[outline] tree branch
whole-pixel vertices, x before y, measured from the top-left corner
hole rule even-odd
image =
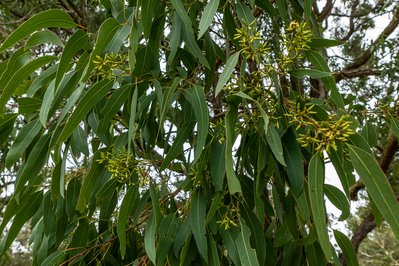
[[[342,71],[335,74],[335,79],[337,83],[342,80],[344,79],[360,77],[364,77],[372,75],[380,75],[382,72],[378,70],[376,70],[369,68],[358,68],[360,69],[342,70]]]
[[[321,12],[318,16],[317,19],[318,22],[321,22],[327,18],[331,13],[333,6],[333,1],[331,0],[327,0],[326,4]]]
[[[381,43],[386,40],[393,31],[398,27],[399,23],[399,5],[397,5],[392,19],[375,41],[376,42],[372,43],[368,49],[364,51],[364,53],[359,57],[351,64],[344,68],[344,70],[351,70],[356,69],[360,67],[366,63],[370,59],[374,52]]]

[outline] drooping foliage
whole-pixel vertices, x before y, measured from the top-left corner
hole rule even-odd
[[[325,196],[342,211],[341,220],[348,219],[352,187],[357,185],[354,170],[360,176],[379,215],[389,223],[395,235],[399,238],[399,206],[384,169],[377,161],[367,134],[359,133],[364,126],[351,111],[355,103],[336,84],[336,75],[330,70],[326,49],[341,45],[341,41],[323,38],[323,33],[311,0],[280,1],[223,1],[218,0],[200,1],[177,0],[117,1],[102,0],[98,9],[108,15],[93,35],[66,12],[55,9],[44,11],[26,20],[1,43],[0,51],[10,54],[0,65],[0,110],[0,144],[14,139],[4,150],[5,171],[17,171],[13,193],[2,218],[0,232],[5,233],[0,243],[0,255],[5,253],[23,226],[28,222],[32,229],[32,252],[35,265],[59,265],[80,264],[125,265],[130,263],[162,265],[305,265],[340,264],[338,255],[332,244],[325,207]],[[357,265],[355,250],[345,234],[335,230],[334,236],[348,264]],[[325,183],[325,161],[328,157],[337,171],[343,190]],[[395,134],[399,131],[399,123],[393,108],[386,104],[385,112]],[[58,46],[61,52],[52,54],[35,53],[38,44],[43,48]],[[65,40],[52,32],[54,28],[68,36]],[[23,127],[14,129],[15,123]]]

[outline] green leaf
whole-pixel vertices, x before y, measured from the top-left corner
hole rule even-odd
[[[209,69],[210,69],[210,66],[207,60],[197,42],[193,32],[191,27],[190,29],[187,25],[183,25],[182,30],[182,36],[185,41],[185,46],[195,58],[197,58],[202,65]]]
[[[6,167],[9,168],[20,158],[21,158],[24,152],[32,142],[42,128],[39,120],[37,119],[30,122],[23,127],[15,139],[8,153],[7,154],[5,161]]]
[[[238,17],[242,20],[240,21],[245,21],[246,24],[249,25],[255,20],[255,18],[252,13],[248,6],[247,6],[240,0],[238,0],[236,3]]]
[[[57,58],[54,56],[43,56],[30,61],[13,74],[8,80],[8,81],[4,87],[2,93],[0,97],[0,110],[3,110],[4,106],[13,94],[16,89],[21,82],[28,78],[34,71]]]
[[[313,49],[326,48],[342,45],[344,42],[337,40],[326,39],[320,38],[315,38],[311,39],[310,43],[308,43],[308,46]]]
[[[155,265],[164,265],[164,261],[166,257],[169,252],[169,250],[173,243],[173,238],[174,240],[178,227],[178,220],[177,216],[173,213],[169,213],[161,222],[159,228],[159,244],[157,249],[158,263]]]
[[[106,151],[106,148],[96,151],[92,158],[91,163],[91,165],[90,169],[88,173],[85,177],[83,181],[83,183],[80,190],[78,202],[75,209],[83,213],[85,210],[87,206],[86,206],[95,191],[94,190],[96,186],[96,182],[102,177],[105,171],[104,166],[97,161],[101,158],[101,153]]]
[[[27,97],[34,97],[37,92],[38,91],[42,88],[45,87],[54,79],[56,71],[58,67],[58,64],[54,64],[47,69],[42,71],[39,76],[36,77],[31,84],[27,92]],[[35,97],[42,97],[42,95],[38,95]]]
[[[81,99],[77,105],[75,110],[70,117],[67,122],[56,142],[57,145],[61,144],[61,142],[65,141],[72,133],[79,124],[95,105],[99,101],[106,96],[106,95],[111,88],[113,84],[113,82],[109,80],[101,80],[93,85]]]
[[[228,255],[235,265],[245,265],[240,263],[240,257],[238,249],[236,245],[236,240],[240,237],[239,234],[238,230],[235,228],[231,228],[228,230],[224,230],[224,228],[220,226],[218,229],[219,234],[222,236],[223,242],[225,244],[226,248],[227,255]]]
[[[175,237],[174,241],[173,246],[174,253],[176,257],[179,257],[180,252],[186,242],[187,242],[188,238],[192,236],[190,219],[187,215],[187,217],[184,222],[180,225]]]
[[[152,214],[148,220],[144,236],[144,243],[146,252],[150,260],[156,265],[156,247],[155,243],[156,237],[156,222],[155,218]]]
[[[208,244],[210,251],[209,261],[209,265],[215,266],[219,266],[220,264],[219,252],[217,246],[217,245],[213,237],[211,235],[208,239]]]
[[[313,0],[304,0],[304,10],[305,18],[306,20],[310,20],[311,18],[312,10]]]
[[[264,10],[272,17],[273,17],[277,16],[277,12],[273,5],[270,1],[256,0],[255,1],[256,5],[258,6]]]
[[[333,230],[334,232],[334,236],[338,244],[344,255],[346,264],[349,266],[358,266],[359,264],[356,252],[351,242],[346,235],[345,235],[339,231],[335,230]]]
[[[235,173],[233,163],[232,148],[235,141],[235,128],[237,113],[238,109],[237,106],[231,104],[230,109],[227,114],[225,120],[226,139],[225,143],[225,163],[227,179],[228,186],[230,194],[241,193],[242,191],[240,183]]]
[[[276,159],[281,165],[286,166],[285,159],[284,161],[284,156],[282,144],[280,137],[275,127],[271,124],[269,124],[267,133],[266,134],[266,139],[268,144],[272,151],[272,152]]]
[[[220,208],[222,202],[223,196],[223,194],[222,193],[218,193],[212,198],[212,202],[210,207],[207,213],[206,221],[205,225],[208,225],[211,221],[219,208]]]
[[[148,39],[150,38],[151,28],[155,10],[157,5],[158,4],[156,0],[148,0],[142,2],[141,18],[143,27],[144,36]]]
[[[305,77],[306,76],[308,76],[312,78],[317,79],[326,77],[331,76],[332,73],[328,72],[325,72],[313,69],[305,69],[299,68],[301,69],[296,69],[290,72],[291,75],[297,78],[301,79]]]
[[[122,201],[118,217],[117,226],[117,234],[119,238],[119,242],[120,246],[119,247],[122,259],[125,257],[126,253],[126,225],[128,218],[129,214],[133,212],[132,211],[136,202],[136,201],[139,196],[139,192],[136,186],[131,186],[127,191]]]
[[[177,158],[177,156],[183,152],[183,145],[188,138],[189,136],[192,132],[194,126],[193,123],[186,123],[182,125],[177,132],[177,134],[171,148],[168,150],[160,168],[161,171],[168,167],[169,163],[173,160]]]
[[[8,83],[11,76],[25,65],[32,57],[32,55],[30,51],[26,51],[22,48],[19,49],[12,53],[9,59],[5,60],[1,63],[2,67],[3,68],[1,73],[0,74],[0,84],[4,84],[3,85]]]
[[[42,265],[58,265],[63,261],[66,256],[66,252],[63,250],[57,250],[49,255],[42,263]]]
[[[287,6],[287,1],[285,0],[276,0],[277,13],[280,15],[283,20],[283,21],[287,23],[288,17],[289,19],[288,12],[289,8]]]
[[[17,174],[15,193],[18,193],[23,187],[30,178],[31,180],[39,174],[48,159],[48,155],[50,139],[51,135],[47,134],[42,136],[37,142],[30,153],[29,156],[23,166],[22,170]]]
[[[198,250],[205,262],[207,263],[208,259],[208,250],[206,232],[205,224],[206,214],[206,204],[207,200],[201,191],[195,191],[191,197],[190,220],[191,227]]]
[[[284,151],[284,156],[286,164],[286,168],[285,168],[291,188],[292,188],[295,195],[299,195],[303,191],[304,181],[304,170],[302,154],[298,143],[296,140],[295,134],[291,128],[289,128],[282,138],[282,143]]]
[[[328,261],[332,260],[332,256],[333,256],[327,230],[326,217],[324,202],[324,194],[323,190],[324,180],[324,172],[323,163],[318,153],[313,155],[309,164],[309,174],[308,185],[309,197],[312,214],[313,219],[318,237],[320,245]]]
[[[250,241],[249,239],[251,234],[249,229],[246,224],[244,219],[240,217],[240,221],[241,229],[239,236],[237,237],[235,242],[236,244],[241,263],[243,263],[240,265],[247,265],[254,266],[259,265],[255,250],[250,246]]]
[[[42,30],[44,31],[39,31],[32,34],[26,42],[25,47],[27,49],[33,47],[37,45],[46,44],[50,44],[57,45],[61,47],[65,47],[63,43],[57,34],[52,31],[48,30]]]
[[[69,68],[70,67],[70,63],[74,56],[79,50],[83,48],[83,49],[88,47],[88,38],[87,34],[83,31],[82,30],[78,30],[70,37],[66,44],[64,49],[57,69],[55,83],[55,88],[57,89],[59,85],[60,82]]]
[[[67,189],[65,195],[65,207],[66,213],[69,219],[72,220],[76,212],[76,206],[78,202],[79,196],[79,194],[81,190],[81,183],[79,179],[77,178],[73,178],[72,180],[68,182]]]
[[[37,30],[44,28],[72,28],[76,25],[73,21],[71,17],[64,11],[60,10],[48,10],[33,16],[21,25],[7,37],[0,47],[0,52],[2,52],[15,44]]]
[[[216,13],[219,5],[220,0],[209,0],[205,7],[201,18],[199,24],[199,31],[197,39],[200,39],[202,36],[206,31],[211,24]]]
[[[174,59],[176,55],[177,51],[181,44],[181,43],[182,22],[180,18],[177,14],[174,14],[172,18],[172,22],[170,38],[169,42],[170,52],[167,62],[168,65],[172,65]]]
[[[55,91],[54,84],[56,82],[52,81],[47,88],[47,89],[43,97],[43,99],[39,114],[39,119],[44,128],[45,127],[47,123],[49,111],[54,100],[54,89]]]
[[[328,184],[324,184],[324,190],[325,194],[330,201],[336,207],[342,212],[339,218],[339,221],[343,221],[347,219],[349,217],[350,213],[350,207],[349,202],[347,198],[343,192],[336,187]]]
[[[206,143],[207,135],[208,137],[209,120],[208,107],[206,101],[205,93],[203,87],[197,85],[192,87],[189,89],[185,90],[185,95],[187,99],[193,107],[195,115],[197,122],[197,139],[193,163],[195,163],[198,159],[201,154],[204,147]]]
[[[85,69],[85,73],[83,75],[82,82],[84,82],[90,77],[92,69],[93,69],[93,62],[96,58],[96,56],[97,56],[104,52],[104,50],[112,39],[121,26],[119,22],[112,18],[107,18],[101,25],[98,31],[98,33],[95,46],[91,54],[90,55],[89,63],[86,67]]]
[[[99,123],[98,130],[100,132],[104,132],[109,129],[108,128],[110,121],[121,108],[122,106],[127,100],[128,91],[131,89],[131,85],[124,85],[119,88],[112,93],[105,103],[104,107],[102,108],[100,112],[103,116]]]
[[[247,208],[243,206],[242,205],[242,209],[240,206],[240,210],[242,211],[242,216],[245,220],[245,221],[249,228],[251,233],[251,243],[255,243],[255,249],[257,258],[260,265],[265,265],[266,259],[266,248],[265,234],[263,233],[263,229],[261,224],[258,218],[252,211]]]
[[[36,98],[31,98],[25,97],[27,98],[19,98],[17,99],[18,105],[18,112],[21,114],[30,114],[35,112],[40,109],[41,105],[41,100]]]
[[[322,78],[322,80],[325,86],[331,93],[331,98],[334,103],[340,108],[344,108],[345,105],[342,97],[336,85],[336,83],[334,77],[330,76],[325,76],[327,77]],[[309,50],[307,53],[308,57],[314,68],[322,72],[331,72],[326,61],[322,55],[315,51]]]
[[[367,152],[357,147],[348,144],[350,158],[356,171],[364,183],[370,196],[376,204],[376,206],[391,227],[396,237],[399,239],[399,204],[393,191],[383,171],[382,171],[374,157]]]
[[[11,245],[19,233],[24,224],[37,212],[41,203],[43,196],[42,191],[38,191],[30,195],[30,200],[24,206],[20,206],[16,215],[15,216],[12,224],[8,231],[6,236],[1,240],[0,245],[0,257],[2,257],[7,250]]]
[[[390,129],[391,127],[392,132],[398,141],[399,139],[399,120],[396,118],[392,117],[391,120],[390,125]]]
[[[186,26],[191,32],[192,30],[192,25],[190,17],[189,18],[188,13],[184,6],[183,2],[180,0],[171,0],[173,8],[174,8],[181,19]]]
[[[225,66],[221,74],[217,85],[215,91],[215,97],[218,95],[230,78],[234,70],[239,58],[240,54],[239,52],[234,53],[236,54],[231,55],[227,61]]]
[[[210,159],[210,168],[213,181],[215,188],[216,191],[222,191],[223,189],[223,184],[226,171],[225,162],[226,162],[225,157],[224,150],[225,152],[225,143],[221,144],[216,140],[214,140],[211,146]]]
[[[128,151],[130,154],[131,150],[131,145],[134,140],[135,136],[136,128],[135,124],[137,109],[138,88],[137,85],[137,78],[135,86],[136,85],[133,92],[132,97],[130,109],[130,114],[128,128]]]

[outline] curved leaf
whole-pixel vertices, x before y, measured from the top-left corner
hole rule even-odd
[[[318,153],[313,155],[313,156],[309,164],[309,174],[308,187],[310,203],[312,214],[313,219],[315,224],[316,230],[318,237],[320,246],[321,246],[327,260],[330,261],[333,255],[327,231],[326,216],[324,201],[324,194],[323,190],[324,180],[324,174],[323,163]]]
[[[69,14],[61,10],[48,10],[33,16],[21,25],[7,37],[5,41],[1,44],[0,48],[0,52],[12,46],[21,40],[25,38],[30,34],[37,30],[44,28],[56,27],[63,28],[72,28],[76,25],[73,21]]]
[[[0,110],[2,110],[7,102],[13,94],[18,85],[31,75],[34,71],[52,61],[57,58],[54,56],[44,56],[32,60],[26,64],[13,74],[6,84],[4,88],[0,97]]]
[[[204,147],[206,143],[207,135],[208,137],[209,120],[208,107],[206,103],[204,88],[200,86],[193,86],[192,88],[185,90],[185,95],[193,107],[197,122],[197,141],[194,155],[194,159],[193,163],[195,163],[198,159],[201,154]]]
[[[350,213],[350,206],[347,198],[343,192],[336,187],[328,184],[324,184],[324,190],[325,194],[334,206],[338,208],[342,212],[340,218],[339,216],[339,221],[341,221],[345,220],[349,217]]]
[[[83,31],[82,30],[78,30],[71,36],[66,44],[62,54],[61,57],[57,70],[55,82],[55,88],[57,89],[60,82],[69,68],[70,66],[70,62],[75,54],[81,49],[87,47],[88,42],[88,38],[87,34]]]
[[[215,91],[215,96],[217,96],[223,88],[230,78],[237,64],[240,54],[241,53],[237,52],[229,57],[223,70],[221,74],[217,85]]]
[[[113,82],[109,80],[102,80],[93,85],[82,98],[77,105],[75,110],[67,122],[56,142],[57,146],[68,138],[83,119],[89,112],[98,101],[105,97],[108,92],[111,88],[113,84]]]
[[[37,45],[46,44],[52,44],[57,45],[61,47],[65,47],[63,43],[57,34],[52,31],[48,30],[41,30],[43,31],[34,32],[36,33],[32,34],[26,42],[25,47],[27,49]]]
[[[237,112],[237,106],[233,105],[230,105],[230,109],[227,114],[225,120],[226,137],[225,146],[225,162],[227,181],[230,194],[233,194],[238,192],[241,193],[242,191],[240,183],[235,173],[233,165],[233,161],[232,150],[235,139],[235,132],[234,132],[236,120]]]
[[[48,159],[49,146],[51,134],[46,134],[41,137],[37,142],[30,153],[29,156],[24,164],[22,169],[17,176],[15,192],[18,193],[23,187],[28,180],[33,178],[37,176],[40,172]]]
[[[155,218],[152,214],[148,220],[144,236],[144,243],[146,252],[150,260],[156,265],[156,247],[155,243],[156,237],[156,222]]]
[[[12,145],[8,153],[7,154],[5,161],[7,168],[10,168],[14,162],[15,163],[18,159],[18,158],[22,157],[23,153],[32,142],[39,132],[42,127],[39,120],[37,119],[30,122],[23,127],[17,136]]]
[[[375,205],[391,227],[394,234],[399,240],[399,204],[393,191],[384,173],[379,166],[376,160],[367,152],[355,146],[348,145],[350,158],[356,171],[364,183],[370,196],[376,204]]]
[[[205,7],[201,18],[199,24],[199,31],[197,39],[198,37],[199,40],[206,31],[211,24],[213,20],[213,18],[216,13],[217,9],[219,5],[220,0],[209,0],[209,1]]]
[[[126,225],[128,218],[129,214],[132,213],[136,200],[138,196],[138,190],[135,186],[131,186],[128,190],[125,195],[121,204],[121,205],[118,217],[117,228],[117,232],[119,239],[120,246],[119,247],[122,259],[123,257],[124,259],[126,252]]]
[[[190,219],[191,229],[193,233],[195,241],[197,245],[199,252],[206,263],[208,260],[208,249],[206,233],[205,225],[206,215],[206,201],[207,201],[205,197],[201,191],[197,191],[193,193],[191,198]]]
[[[279,134],[273,124],[269,124],[268,129],[266,133],[266,139],[269,146],[272,151],[272,152],[276,159],[281,165],[286,166],[285,159],[284,161],[284,156],[282,144]]]
[[[247,265],[254,266],[259,265],[256,254],[255,250],[250,246],[250,241],[249,239],[251,234],[249,228],[247,227],[244,219],[240,217],[240,220],[241,230],[238,237],[237,237],[235,241],[238,251],[238,252],[242,265]]]
[[[351,242],[346,235],[336,230],[334,230],[334,236],[336,240],[344,255],[346,264],[349,266],[358,266],[359,264],[357,257],[356,252]]]

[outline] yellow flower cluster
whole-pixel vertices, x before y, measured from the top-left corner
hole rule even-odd
[[[215,222],[221,225],[220,226],[224,227],[225,230],[229,230],[231,226],[238,227],[238,222],[236,222],[238,215],[238,208],[233,204],[229,204],[231,205],[227,206],[225,214],[223,216],[222,220]]]
[[[111,54],[107,54],[103,57],[97,55],[95,59],[94,61],[93,59],[94,68],[99,76],[103,78],[109,78],[116,77],[124,75],[126,71],[128,71],[127,67],[126,66],[126,55],[124,54],[117,54],[109,53]]]
[[[127,183],[130,177],[135,169],[136,163],[134,159],[132,154],[128,154],[127,149],[123,149],[118,152],[114,153],[109,152],[105,152],[101,153],[101,159],[97,160],[99,164],[107,163],[106,167],[111,174],[113,178],[117,179],[118,182],[123,183]]]
[[[304,147],[311,145],[314,147],[317,152],[323,152],[325,149],[328,153],[332,149],[337,150],[337,142],[348,142],[350,135],[356,134],[354,130],[350,128],[352,123],[348,119],[348,115],[343,115],[339,117],[335,114],[329,115],[327,119],[323,121],[318,121],[311,116],[317,113],[313,111],[314,105],[304,106],[301,111],[299,102],[296,106],[296,111],[292,110],[286,116],[290,118],[290,123],[298,125],[297,126],[296,130],[302,128],[306,130],[306,134],[299,134],[298,142]]]
[[[263,57],[269,53],[270,49],[265,41],[263,42],[259,32],[254,28],[255,20],[249,25],[247,25],[244,20],[243,27],[237,29],[237,33],[235,34],[234,39],[239,41],[240,46],[242,55],[247,59],[251,59],[253,61],[259,61],[258,58]]]
[[[285,69],[288,65],[297,61],[304,58],[304,51],[310,49],[309,44],[313,35],[311,30],[306,22],[300,22],[292,21],[286,29],[286,32],[284,36],[281,36],[283,41],[282,42],[284,52],[281,55],[277,60],[280,69]]]

